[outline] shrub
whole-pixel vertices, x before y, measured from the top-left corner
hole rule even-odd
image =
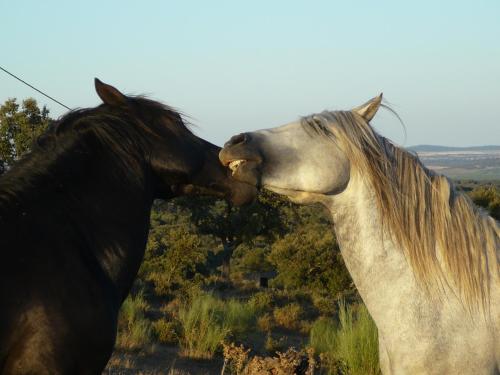
[[[274,302],[273,296],[270,292],[264,291],[260,292],[258,292],[253,295],[248,301],[249,305],[253,307],[256,312],[260,312],[269,311],[271,310]]]
[[[278,325],[286,329],[295,330],[300,328],[301,324],[300,320],[303,313],[302,307],[297,303],[292,303],[284,306],[280,308],[276,308],[273,312],[274,319]]]
[[[319,313],[320,315],[327,316],[334,316],[337,311],[337,304],[332,296],[328,295],[325,295],[321,293],[312,293],[311,297],[313,305]]]
[[[291,233],[287,234],[272,244],[269,260],[276,268],[278,275],[273,281],[273,285],[282,286],[287,289],[305,288],[310,291],[325,291],[335,296],[349,287],[351,280],[342,258],[333,233],[330,226],[325,224],[313,224],[309,223]]]
[[[257,356],[249,357],[250,349],[245,349],[242,345],[238,346],[232,343],[229,345],[224,345],[224,364],[220,374],[225,374],[225,370],[229,369],[231,374],[240,375],[274,374],[278,375],[293,374],[298,374],[313,375],[316,367],[316,361],[314,357],[314,351],[310,349],[306,350],[298,351],[293,348],[288,348],[287,352],[277,352],[275,357],[265,357]]]
[[[231,374],[240,375],[244,367],[247,363],[249,357],[250,349],[245,349],[243,345],[237,345],[233,343],[227,344],[223,343],[223,351],[224,363],[220,374],[224,374],[226,367],[229,369]]]
[[[489,214],[496,219],[500,221],[500,189],[492,185],[490,186],[481,186],[476,188],[471,192],[469,194],[474,203],[488,210]]]
[[[116,343],[117,347],[121,349],[132,350],[143,348],[152,342],[152,331],[151,322],[145,317],[145,313],[148,308],[148,305],[142,292],[140,292],[135,296],[129,295],[122,305],[119,316],[118,323],[118,331]]]
[[[312,322],[308,320],[301,320],[300,323],[299,331],[300,333],[305,335],[309,335],[310,331],[312,327],[313,322]]]
[[[267,259],[267,257],[270,251],[269,244],[266,242],[262,243],[250,241],[248,243],[244,243],[238,246],[233,255],[232,261],[234,264],[234,269],[245,273],[252,272],[267,272],[272,270],[273,268]]]
[[[271,331],[275,325],[275,323],[273,317],[270,313],[265,313],[257,319],[257,325],[258,329],[262,331],[267,332]]]
[[[207,255],[199,236],[190,232],[188,228],[184,227],[170,227],[167,225],[158,225],[152,228],[148,241],[145,257],[139,273],[140,277],[147,281],[151,281],[154,285],[155,291],[158,295],[168,295],[179,289],[187,289],[193,284],[200,283],[201,274],[197,273],[197,268],[205,262]]]

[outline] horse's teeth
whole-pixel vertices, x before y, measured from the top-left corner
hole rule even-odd
[[[234,174],[236,170],[237,170],[241,163],[243,163],[243,160],[233,160],[235,161],[231,161],[228,166]]]

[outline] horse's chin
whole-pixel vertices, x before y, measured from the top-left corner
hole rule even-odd
[[[236,206],[240,206],[252,203],[256,199],[258,192],[258,190],[256,186],[243,182],[238,182],[233,188],[231,193],[229,197],[228,197],[231,203]]]
[[[180,196],[184,195],[195,196],[211,196],[219,198],[224,198],[230,201],[233,205],[238,206],[248,204],[254,201],[258,192],[256,187],[248,184],[236,181],[233,181],[230,190],[221,187],[214,184],[209,187],[200,186],[191,184],[177,185],[171,187],[173,196]]]
[[[249,160],[242,159],[240,160],[234,160],[223,163],[225,165],[231,170],[231,179],[233,182],[229,199],[233,204],[239,206],[251,203],[256,199],[258,193],[260,182],[260,172],[258,166],[258,162]]]

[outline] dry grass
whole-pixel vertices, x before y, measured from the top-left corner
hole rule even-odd
[[[263,312],[270,311],[272,308],[273,303],[274,305],[274,298],[271,292],[266,291],[264,292],[258,292],[256,293],[250,298],[248,303],[254,308],[256,312]]]
[[[257,326],[260,331],[266,332],[270,332],[275,326],[275,322],[273,316],[269,313],[264,313],[263,315],[257,318]]]
[[[169,321],[163,318],[153,322],[153,331],[157,339],[160,343],[167,344],[177,344],[179,341],[179,336],[178,332],[180,329],[177,323],[173,321]]]
[[[276,308],[273,312],[274,319],[277,325],[287,329],[294,330],[299,330],[301,326],[301,318],[303,314],[303,310],[300,304],[296,303],[290,303],[280,308]]]

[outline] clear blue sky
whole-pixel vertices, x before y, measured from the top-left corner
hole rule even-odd
[[[72,107],[94,106],[100,102],[93,89],[93,78],[97,77],[127,93],[145,93],[192,115],[196,134],[219,144],[237,132],[275,126],[297,119],[299,116],[327,109],[347,109],[359,104],[382,92],[406,123],[408,136],[405,142],[401,126],[388,114],[380,114],[373,123],[382,134],[403,145],[423,144],[464,145],[500,144],[500,1],[291,1],[103,1],[42,1],[0,0],[2,46],[0,64]],[[65,111],[0,71],[0,99],[33,97],[49,107],[53,116],[60,116]]]

